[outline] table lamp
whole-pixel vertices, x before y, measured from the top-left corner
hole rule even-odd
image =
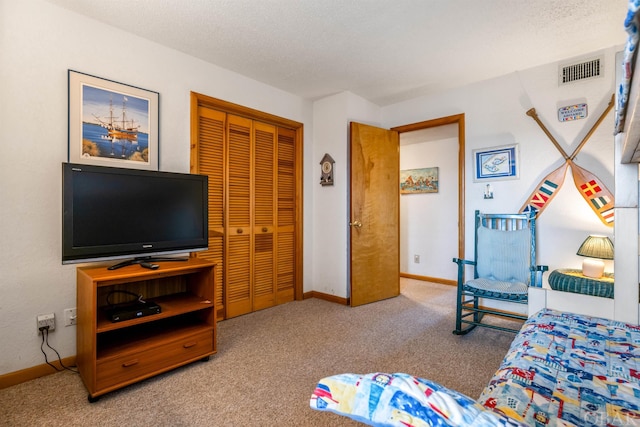
[[[586,257],[582,265],[582,274],[587,277],[598,278],[602,277],[604,270],[604,263],[603,259],[609,260],[613,259],[614,249],[611,241],[607,236],[590,235],[585,240],[577,251],[577,255]]]

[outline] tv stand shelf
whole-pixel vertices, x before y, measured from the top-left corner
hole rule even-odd
[[[157,270],[148,270],[136,264],[116,270],[109,270],[105,267],[77,267],[77,363],[80,374],[89,392],[89,401],[93,402],[101,395],[155,375],[197,360],[207,360],[209,356],[216,353],[216,316],[214,286],[215,264],[196,258],[191,258],[187,261],[162,262]],[[104,311],[111,304],[125,302],[132,297],[117,291],[124,291],[138,295],[159,305],[161,309],[160,313],[112,323]]]
[[[98,316],[96,333],[100,333],[122,328],[128,327],[143,323],[152,322],[162,319],[200,310],[204,310],[213,307],[213,302],[188,293],[184,293],[156,298],[152,298],[154,302],[161,306],[161,313],[118,322],[112,322],[103,310]]]

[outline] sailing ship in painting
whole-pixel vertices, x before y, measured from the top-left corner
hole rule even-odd
[[[143,132],[143,124],[148,124],[148,101],[146,100],[100,89],[92,86],[84,86],[83,91],[83,113],[82,136],[82,157],[95,157],[144,162],[148,162],[148,133]],[[130,108],[132,103],[135,108]],[[107,105],[108,111],[105,115]]]
[[[120,157],[126,158],[126,143],[137,146],[138,142],[138,133],[139,125],[136,125],[134,119],[128,119],[126,115],[126,107],[127,97],[123,97],[122,112],[120,117],[114,116],[113,103],[110,99],[110,112],[107,122],[94,114],[94,116],[99,123],[101,127],[107,130],[107,135],[101,135],[101,138],[111,141],[111,156],[115,156],[115,144],[121,142],[121,150]]]

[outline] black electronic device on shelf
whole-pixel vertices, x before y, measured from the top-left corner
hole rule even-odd
[[[108,318],[113,322],[118,322],[142,317],[161,313],[161,307],[156,303],[149,301],[150,302],[138,302],[123,304],[119,304],[115,306],[108,307],[106,311]]]
[[[161,313],[161,307],[153,301],[145,301],[141,295],[138,295],[128,291],[114,290],[107,295],[107,302],[108,304],[105,308],[105,312],[108,319],[113,322],[118,322],[147,316]],[[115,294],[126,294],[134,297],[134,299],[130,301],[115,304],[110,301],[111,296]]]

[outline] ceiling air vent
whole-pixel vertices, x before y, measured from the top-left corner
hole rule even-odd
[[[559,68],[559,85],[563,85],[574,82],[598,77],[602,76],[603,71],[602,66],[602,58],[597,58],[578,63],[561,65]]]

